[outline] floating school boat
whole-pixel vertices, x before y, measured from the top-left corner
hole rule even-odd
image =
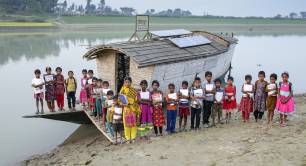
[[[182,29],[174,30],[152,31],[150,30],[148,39],[99,45],[93,47],[83,56],[88,60],[96,59],[98,72],[98,77],[110,82],[110,87],[118,92],[123,84],[123,80],[126,76],[130,76],[133,80],[134,86],[138,87],[139,82],[144,79],[150,82],[154,80],[158,80],[161,86],[161,90],[167,90],[167,85],[170,83],[174,83],[178,88],[183,80],[190,82],[192,82],[196,75],[203,77],[206,70],[213,72],[215,78],[221,77],[223,75],[229,70],[235,47],[237,43],[237,39],[233,37],[219,35],[203,31],[193,31],[193,32]]]
[[[143,78],[150,82],[154,80],[159,80],[161,90],[166,91],[168,83],[174,83],[178,88],[183,80],[185,80],[191,83],[196,75],[203,77],[206,71],[212,71],[215,79],[222,76],[229,70],[237,40],[233,37],[224,36],[202,31],[189,31],[182,29],[177,30],[153,31],[148,32],[148,38],[144,40],[122,42],[95,46],[90,49],[84,56],[88,61],[96,58],[99,77],[110,82],[110,87],[118,92],[123,85],[123,81],[126,76],[132,77],[135,88]],[[77,111],[75,112],[65,112],[49,113],[41,115],[34,115],[24,116],[24,118],[43,118],[55,120],[65,121],[73,123],[82,124],[80,128],[84,128],[88,124],[92,125],[111,142],[115,142],[114,137],[103,129],[87,111]],[[80,132],[84,132],[84,130],[77,130]],[[76,132],[72,135],[78,135]]]

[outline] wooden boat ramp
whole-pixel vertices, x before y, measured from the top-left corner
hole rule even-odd
[[[74,123],[79,124],[85,124],[94,125],[97,130],[108,139],[111,143],[115,143],[115,139],[114,136],[111,135],[111,133],[105,130],[103,126],[102,128],[101,121],[99,124],[98,120],[97,122],[94,116],[91,116],[91,111],[83,111],[77,110],[79,111],[66,111],[50,113],[41,114],[27,115],[22,117],[25,118],[42,118],[46,119],[62,121]]]

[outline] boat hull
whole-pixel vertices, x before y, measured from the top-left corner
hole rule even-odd
[[[191,84],[196,76],[197,76],[203,79],[206,71],[211,71],[213,74],[213,78],[215,79],[225,75],[226,72],[228,71],[233,57],[236,44],[229,45],[228,51],[220,54],[202,58],[186,61],[176,63],[168,64],[157,65],[154,69],[152,77],[152,81],[157,79],[160,83],[160,90],[167,92],[167,87],[169,83],[174,83],[177,88],[181,86],[181,82],[185,80]]]

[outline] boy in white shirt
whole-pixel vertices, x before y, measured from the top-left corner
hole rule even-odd
[[[43,107],[44,91],[43,87],[44,83],[43,79],[39,76],[41,76],[41,71],[38,69],[37,68],[34,72],[35,76],[32,80],[31,86],[33,87],[34,93],[34,97],[36,100],[36,105],[37,109],[36,114],[39,114],[39,101],[41,104],[41,114],[45,113],[44,112]]]

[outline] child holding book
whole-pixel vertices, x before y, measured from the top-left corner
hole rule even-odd
[[[94,100],[94,115],[97,119],[98,120],[98,124],[100,124],[102,116],[102,98],[101,100],[102,92],[102,80],[100,79],[93,78],[93,85],[92,96]],[[103,125],[102,122],[101,124]]]
[[[94,78],[97,82],[97,78],[94,77],[94,73],[93,70],[88,70],[88,76],[87,80],[86,85],[87,98],[89,107],[91,111],[94,111],[94,105],[95,101],[94,101],[95,99],[93,98],[92,91],[94,84],[93,85],[93,80]]]
[[[77,86],[77,82],[74,76],[74,75],[73,71],[69,71],[68,73],[68,77],[65,82],[66,86],[65,85],[66,89],[68,103],[68,107],[70,111],[75,111],[76,100],[75,93],[76,95]]]
[[[167,128],[166,130],[168,133],[169,134],[175,133],[176,120],[177,112],[177,108],[178,102],[179,100],[178,95],[175,91],[175,85],[172,83],[171,82],[168,86],[169,93],[168,94],[166,97],[167,107]]]
[[[221,122],[222,116],[222,104],[224,101],[224,97],[225,93],[224,92],[224,88],[222,88],[221,81],[220,79],[217,79],[213,82],[215,82],[216,92],[215,99],[213,107],[212,118],[212,125],[215,126],[215,120],[217,115],[218,122],[219,124],[223,123]]]
[[[229,77],[227,80],[227,84],[224,90],[225,91],[225,95],[223,104],[223,108],[226,112],[226,123],[229,123],[231,119],[231,115],[233,111],[233,110],[237,108],[236,93],[236,87],[237,86],[233,85],[233,81],[234,81],[233,77]]]
[[[134,142],[136,140],[137,132],[137,120],[139,117],[141,111],[139,106],[137,90],[133,87],[132,86],[132,78],[127,76],[124,80],[124,84],[120,91],[119,95],[119,99],[124,108],[123,113],[123,120],[125,136],[126,140],[130,143]]]
[[[242,96],[239,109],[242,113],[243,122],[249,122],[249,116],[252,111],[253,113],[253,107],[254,89],[255,89],[253,84],[251,83],[252,79],[252,76],[250,75],[246,75],[245,78],[245,82],[242,87]]]
[[[114,96],[113,99],[113,106],[111,107],[112,123],[112,127],[114,131],[115,139],[115,144],[118,144],[118,138],[120,139],[120,143],[123,143],[122,136],[123,138],[123,128],[124,130],[123,123],[123,108],[120,104],[118,98],[118,96]],[[118,136],[119,133],[119,138]]]
[[[278,86],[276,82],[277,79],[277,75],[275,74],[271,74],[270,77],[270,81],[267,86],[266,89],[266,93],[268,94],[266,104],[267,102],[267,107],[268,113],[267,117],[268,121],[268,125],[271,125],[273,120],[274,112],[276,106],[278,90]]]
[[[114,99],[113,101],[114,96],[114,92],[111,90],[110,89],[107,93],[106,99],[104,103],[104,107],[102,107],[107,109],[106,114],[106,120],[105,125],[107,132],[109,132],[113,137],[114,135],[114,131],[112,126],[114,125],[112,125],[113,119],[113,114],[112,109],[114,105]],[[117,97],[118,99],[118,96]]]
[[[62,69],[61,67],[57,67],[56,69],[55,82],[55,86],[56,100],[59,111],[64,111],[64,102],[65,86],[65,80],[63,75],[62,74]]]
[[[88,102],[87,91],[86,86],[88,77],[87,79],[87,70],[85,69],[83,69],[82,72],[81,84],[80,99],[80,103],[82,104],[83,108],[86,112],[87,109],[86,106]]]
[[[107,100],[107,92],[111,90],[109,87],[109,82],[107,81],[103,81],[102,84],[102,89],[103,87],[102,91],[103,91],[101,98],[102,96],[101,100],[102,98],[102,105],[105,105],[105,101]],[[102,123],[104,126],[106,121],[107,108],[105,107],[104,106],[102,112],[103,110]]]
[[[44,83],[43,79],[41,77],[41,71],[38,69],[37,68],[34,72],[35,76],[32,80],[31,86],[33,87],[34,93],[34,98],[36,101],[36,107],[37,109],[36,114],[39,114],[39,103],[41,104],[41,111],[40,113],[43,114],[44,114],[43,104],[44,94],[44,88],[43,90]]]
[[[163,93],[158,89],[160,84],[159,83],[157,80],[153,80],[155,81],[152,81],[152,94],[151,92],[152,98],[153,116],[153,122],[155,135],[158,136],[160,135],[161,137],[163,134],[163,127],[165,123],[165,121],[163,109],[162,105],[163,101]]]
[[[203,126],[204,128],[208,128],[209,126],[209,119],[211,115],[211,113],[212,107],[214,103],[215,87],[214,82],[212,80],[212,72],[208,71],[206,72],[205,73],[205,79],[202,86],[204,90],[205,97],[203,101]]]
[[[188,82],[183,80],[181,90],[180,88],[178,95],[179,93],[179,131],[185,131],[186,129],[187,121],[187,117],[190,115],[189,106],[190,93],[188,87]],[[183,124],[183,129],[182,126],[182,122]]]
[[[258,74],[258,79],[255,83],[255,89],[254,96],[255,94],[254,107],[254,115],[256,122],[259,120],[261,120],[263,116],[265,111],[266,111],[266,101],[267,95],[266,91],[267,81],[265,81],[265,73],[264,71],[260,71]]]
[[[202,107],[203,101],[205,97],[205,95],[202,87],[201,86],[201,79],[198,77],[197,77],[194,79],[193,86],[191,89],[190,95],[191,97],[191,130],[198,130],[200,127],[200,118]]]
[[[282,76],[282,82],[279,83],[278,93],[278,97],[276,106],[276,110],[280,113],[280,125],[281,127],[285,127],[286,126],[287,116],[295,112],[295,106],[293,94],[293,86],[291,82],[289,80],[289,74],[288,72],[284,72],[281,76]]]
[[[151,93],[147,88],[148,88],[148,82],[146,80],[142,80],[140,83],[140,86],[141,88],[139,92],[139,102],[141,110],[141,124],[144,126],[151,125],[152,123],[152,109],[151,104],[152,100]]]
[[[55,78],[53,73],[52,75],[52,71],[51,67],[46,67],[46,73],[43,77],[45,82],[45,100],[47,101],[47,105],[50,112],[55,112],[55,109],[54,102],[56,98],[55,89],[54,83],[55,85]]]

